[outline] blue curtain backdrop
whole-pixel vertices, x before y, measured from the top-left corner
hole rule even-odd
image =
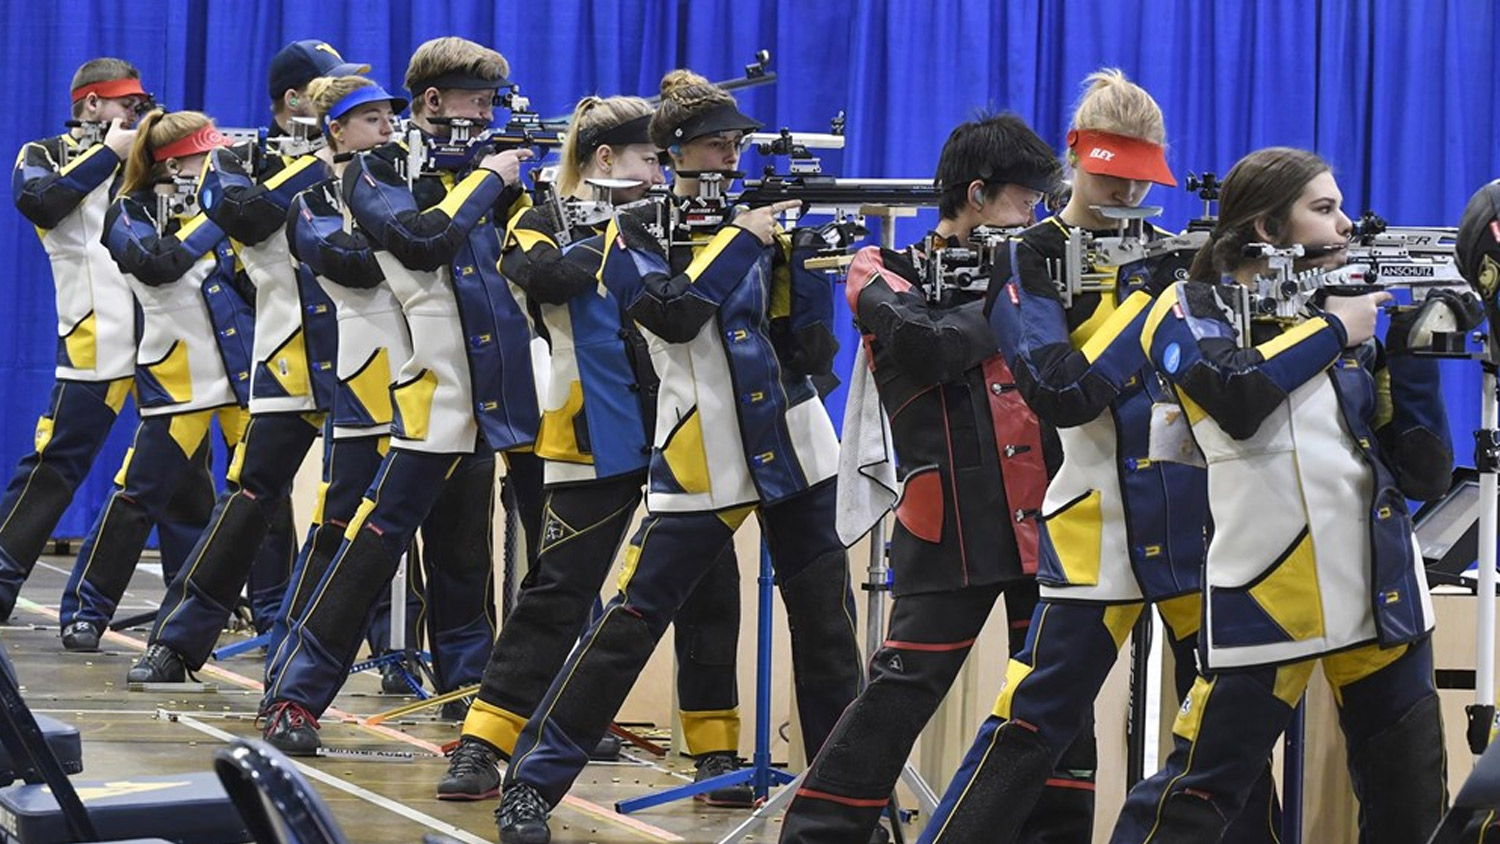
[[[214,1],[0,0],[0,87],[11,100],[11,118],[0,126],[0,149],[58,132],[67,116],[69,77],[81,62],[99,55],[123,56],[141,67],[146,86],[172,107],[205,109],[225,125],[263,125],[267,118],[266,72],[272,52],[291,39],[322,37],[385,83],[400,85],[409,52],[424,39],[456,33],[496,47],[512,61],[513,75],[543,114],[565,113],[586,93],[652,93],[664,71],[684,65],[715,79],[735,77],[757,48],[771,49],[779,83],[741,95],[742,106],[770,125],[820,132],[840,109],[848,114],[848,149],[824,159],[841,176],[928,177],[949,128],[984,107],[1017,111],[1060,148],[1081,78],[1100,66],[1119,66],[1156,96],[1166,115],[1173,169],[1224,173],[1239,156],[1262,145],[1285,144],[1313,148],[1334,163],[1351,212],[1372,207],[1397,224],[1454,224],[1470,192],[1500,173],[1500,146],[1495,140],[1500,75],[1493,53],[1500,36],[1493,0],[1216,0],[908,0],[544,0],[529,3],[386,0],[346,3]],[[55,325],[48,264],[29,224],[7,203],[0,203],[0,253],[5,271],[0,300],[0,466],[7,471],[28,445],[51,380]],[[83,535],[121,457],[135,420],[128,411],[58,534]],[[1457,452],[1465,456],[1478,415],[1478,377],[1471,367],[1456,363],[1445,372]],[[1177,227],[1199,211],[1198,201],[1183,191],[1156,190],[1148,201],[1165,206],[1163,225]],[[855,342],[844,311],[844,370],[849,367]],[[921,220],[901,224],[901,241],[920,235]],[[842,408],[842,392],[829,400],[836,417]]]

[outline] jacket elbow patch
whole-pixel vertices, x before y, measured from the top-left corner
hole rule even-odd
[[[1211,415],[1224,431],[1237,440],[1244,440],[1253,436],[1270,413],[1286,399],[1286,393],[1267,376],[1254,370],[1231,374],[1226,382],[1212,367],[1200,362],[1189,367],[1178,379],[1180,386],[1195,402]]]

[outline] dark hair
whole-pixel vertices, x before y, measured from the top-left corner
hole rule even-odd
[[[1188,276],[1193,279],[1210,280],[1235,271],[1248,260],[1243,254],[1244,246],[1263,239],[1256,227],[1258,221],[1271,239],[1281,245],[1293,206],[1307,184],[1319,175],[1332,169],[1324,159],[1310,151],[1287,147],[1271,147],[1252,152],[1238,161],[1223,180],[1219,203],[1219,220],[1208,240],[1195,257]]]
[[[986,200],[993,199],[1007,183],[995,175],[1005,173],[1021,173],[1041,175],[1053,182],[1061,175],[1061,164],[1053,150],[1016,114],[1007,112],[979,116],[954,128],[943,146],[934,178],[941,191],[939,211],[943,219],[954,219],[967,201],[967,186],[975,179],[984,180]]]

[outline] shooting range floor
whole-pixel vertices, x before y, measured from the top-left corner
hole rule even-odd
[[[0,641],[14,663],[30,707],[77,726],[82,735],[85,779],[116,781],[136,776],[211,770],[211,753],[232,736],[259,736],[253,721],[259,700],[263,657],[257,651],[209,665],[198,678],[218,688],[200,693],[127,691],[125,674],[145,648],[147,627],[107,635],[98,654],[65,653],[58,638],[57,606],[72,558],[48,556],[37,566],[8,625],[0,628]],[[321,758],[302,760],[313,772],[313,784],[338,819],[348,840],[357,844],[415,844],[427,833],[443,833],[472,844],[496,842],[492,800],[475,803],[440,802],[433,798],[435,784],[447,768],[440,747],[459,738],[459,724],[439,720],[431,709],[373,728],[354,721],[413,700],[379,693],[378,671],[353,676],[321,723],[323,743],[329,748],[410,754],[410,758]],[[694,769],[685,757],[658,759],[630,748],[619,763],[590,763],[567,800],[552,815],[553,841],[559,844],[668,841],[716,842],[746,818],[748,811],[704,807],[688,799],[625,816],[612,811],[616,801],[689,782]],[[116,618],[126,618],[155,608],[163,592],[158,565],[149,557],[137,571]],[[738,841],[774,841],[779,831],[779,817]],[[241,640],[245,634],[224,633],[219,645]]]

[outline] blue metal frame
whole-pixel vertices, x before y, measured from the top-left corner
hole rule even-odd
[[[270,642],[270,634],[259,634],[252,638],[220,647],[212,651],[211,655],[214,660],[220,661],[234,657],[259,647],[268,647]]]
[[[751,764],[744,768],[695,783],[616,802],[616,812],[627,814],[723,788],[750,782],[757,802],[763,801],[768,797],[771,787],[784,785],[794,780],[794,776],[772,765],[770,750],[771,675],[774,572],[767,546],[762,541],[758,586],[755,745]]]

